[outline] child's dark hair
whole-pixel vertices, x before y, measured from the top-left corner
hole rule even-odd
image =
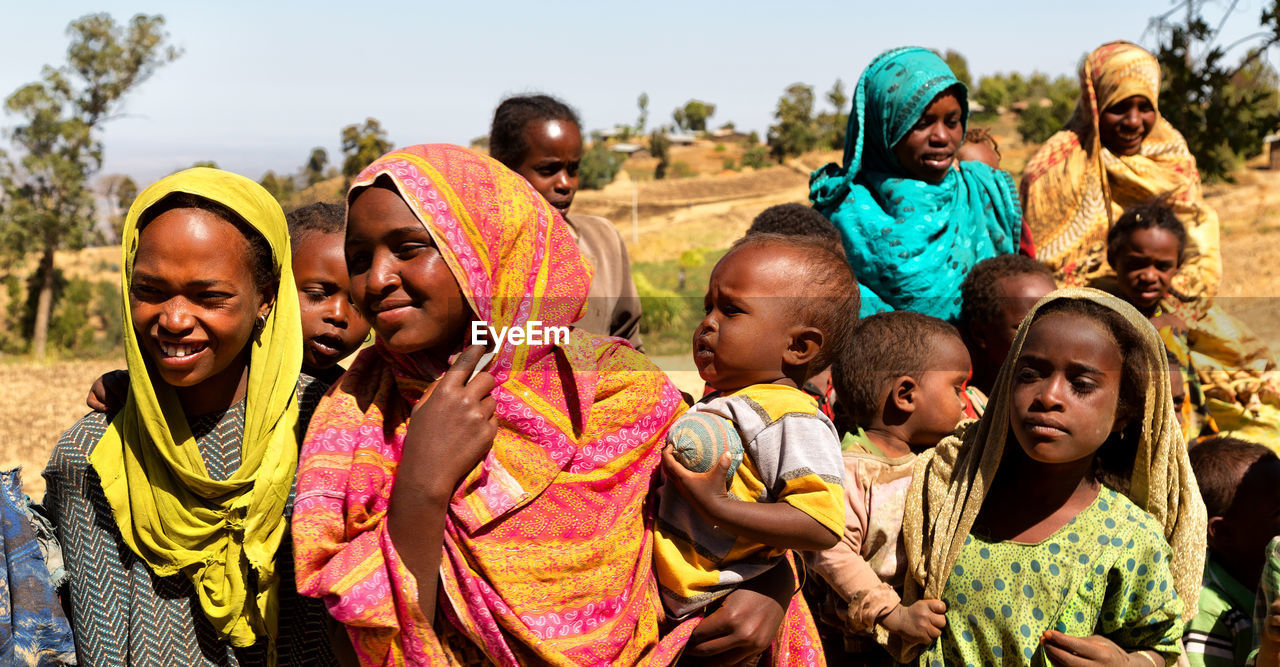
[[[790,299],[796,303],[791,314],[807,326],[813,326],[822,332],[824,340],[821,350],[810,366],[813,373],[823,369],[840,356],[860,308],[859,289],[856,279],[844,256],[828,240],[819,237],[758,233],[745,236],[731,246],[729,254],[748,247],[777,246],[799,250],[804,260],[803,271],[794,277],[796,284],[802,286],[803,297]]]
[[[1111,227],[1108,231],[1106,242],[1107,260],[1110,265],[1115,266],[1116,258],[1134,232],[1146,229],[1163,229],[1177,238],[1178,246],[1179,263],[1180,265],[1188,243],[1188,236],[1184,225],[1177,217],[1170,203],[1168,195],[1160,195],[1129,207]]]
[[[287,222],[291,241],[292,251],[296,252],[301,240],[310,233],[335,234],[343,234],[345,230],[345,211],[343,206],[336,204],[321,202],[316,202],[293,210],[286,215]]]
[[[1209,517],[1223,516],[1232,505],[1241,482],[1248,469],[1257,462],[1269,458],[1275,458],[1275,454],[1265,446],[1233,437],[1218,436],[1201,441],[1189,451],[1189,458]]]
[[[840,405],[857,424],[865,425],[875,418],[883,407],[881,395],[893,380],[904,375],[913,376],[930,369],[938,337],[950,336],[960,341],[960,335],[954,326],[940,319],[911,311],[892,311],[873,315],[859,321],[854,327],[839,358],[835,360],[832,379]]]
[[[517,96],[504,99],[495,110],[489,137],[489,151],[491,156],[512,170],[518,169],[529,149],[524,133],[529,123],[536,121],[558,120],[570,122],[581,129],[581,124],[577,115],[568,105],[551,96],[540,94],[525,96]]]
[[[987,128],[971,128],[966,131],[964,139],[964,143],[972,143],[976,144],[980,143],[988,145],[996,155],[997,157],[1001,157],[997,141]]]
[[[1000,318],[1001,308],[996,284],[1004,278],[1021,275],[1034,274],[1043,275],[1053,283],[1053,272],[1047,267],[1038,261],[1020,254],[1003,254],[980,261],[972,268],[961,283],[960,292],[962,301],[958,321],[963,329],[975,322],[991,322]]]
[[[772,233],[786,235],[814,236],[825,239],[833,243],[840,243],[840,237],[836,228],[824,215],[811,207],[797,203],[787,203],[769,207],[757,215],[746,232],[746,235],[761,233]]]
[[[260,295],[266,296],[275,295],[278,277],[275,267],[273,251],[267,239],[238,213],[226,205],[198,195],[182,192],[175,192],[167,195],[148,208],[140,215],[137,227],[139,232],[162,214],[172,210],[183,209],[196,209],[205,211],[214,215],[233,225],[248,241],[251,253],[250,262],[254,284]]]
[[[1081,316],[1101,324],[1110,334],[1117,346],[1122,363],[1116,419],[1127,421],[1122,429],[1111,434],[1098,450],[1094,460],[1095,466],[1094,472],[1098,479],[1127,494],[1134,461],[1144,425],[1144,414],[1147,387],[1156,379],[1150,377],[1143,352],[1144,343],[1141,333],[1120,313],[1100,303],[1086,299],[1062,298],[1047,303],[1036,312],[1033,323],[1053,313]]]

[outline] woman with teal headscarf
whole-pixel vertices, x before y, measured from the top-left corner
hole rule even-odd
[[[861,285],[861,316],[902,308],[954,321],[960,310],[960,283],[977,261],[1019,250],[1023,227],[1016,186],[1010,175],[979,162],[956,162],[955,153],[963,139],[968,113],[967,90],[937,54],[919,47],[902,47],[882,53],[863,71],[856,88],[845,141],[844,166],[828,164],[811,175],[810,201],[839,228],[848,259]]]

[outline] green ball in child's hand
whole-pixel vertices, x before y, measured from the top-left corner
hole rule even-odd
[[[730,464],[726,477],[726,486],[731,482],[742,460],[743,448],[741,437],[732,421],[723,417],[705,412],[690,412],[679,418],[668,431],[667,442],[672,446],[674,457],[687,469],[694,472],[705,472],[713,467],[723,453],[728,451],[730,455]]]

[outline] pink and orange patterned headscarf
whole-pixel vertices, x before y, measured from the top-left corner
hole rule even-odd
[[[331,614],[346,626],[362,664],[433,664],[459,658],[464,647],[479,647],[487,660],[500,664],[667,664],[676,658],[693,623],[659,639],[662,611],[652,576],[651,525],[644,502],[660,458],[661,438],[682,405],[681,395],[661,371],[623,342],[572,330],[566,343],[503,347],[487,370],[494,374],[499,431],[490,453],[461,483],[446,518],[436,634],[417,608],[417,584],[390,542],[385,519],[411,409],[431,388],[440,370],[419,355],[396,355],[379,345],[364,351],[315,412],[301,456],[293,528],[299,591],[325,599]],[[493,160],[456,146],[426,145],[393,151],[366,168],[352,185],[352,194],[386,176],[433,236],[476,317],[494,326],[568,326],[580,315],[592,276],[563,220],[525,180]]]
[[[1216,291],[1221,275],[1217,215],[1204,201],[1195,160],[1181,134],[1158,113],[1160,66],[1154,56],[1135,44],[1118,40],[1097,48],[1086,58],[1081,73],[1081,98],[1071,119],[1037,151],[1025,168],[1021,184],[1024,219],[1031,230],[1038,258],[1055,270],[1063,286],[1083,286],[1114,275],[1105,258],[1106,233],[1125,208],[1158,195],[1169,195],[1174,211],[1187,228],[1189,241],[1185,260],[1172,285],[1178,297],[1206,302]],[[1147,98],[1158,112],[1155,123],[1136,155],[1118,156],[1100,143],[1098,128],[1100,112],[1135,94]]]

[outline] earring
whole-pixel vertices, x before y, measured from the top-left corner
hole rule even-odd
[[[256,320],[255,327],[255,331],[259,333],[264,329],[267,321],[267,318],[265,314],[260,314]]]

